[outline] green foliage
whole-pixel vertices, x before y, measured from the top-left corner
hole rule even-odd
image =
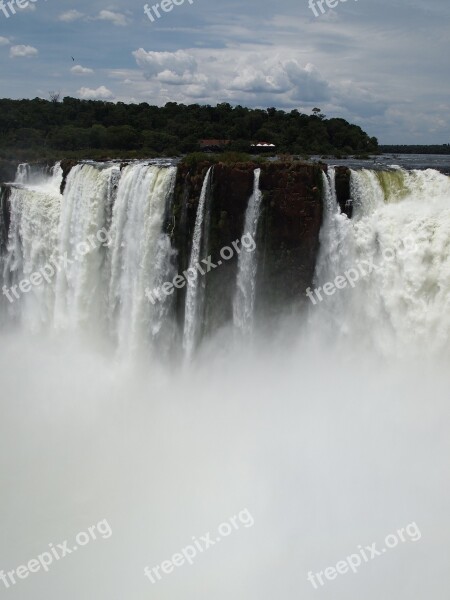
[[[294,110],[288,113],[273,107],[266,109],[254,109],[222,103],[215,106],[187,105],[171,102],[162,107],[153,106],[146,103],[130,104],[83,100],[65,97],[61,103],[36,98],[32,100],[18,100],[0,99],[0,157],[24,160],[39,158],[57,158],[174,156],[199,152],[199,139],[230,139],[227,153],[219,156],[218,160],[229,162],[240,162],[243,152],[249,152],[251,142],[269,142],[275,144],[277,153],[302,154],[368,154],[378,151],[377,138],[370,138],[360,127],[350,124],[343,119],[327,119],[317,107],[310,116]]]
[[[233,164],[243,162],[248,162],[253,160],[253,157],[246,153],[230,151],[229,152],[225,152],[219,156],[219,161],[226,164]]]
[[[183,163],[185,163],[188,167],[192,169],[196,169],[198,165],[204,162],[213,163],[213,164],[218,162],[217,155],[209,153],[196,152],[186,155],[183,159]]]

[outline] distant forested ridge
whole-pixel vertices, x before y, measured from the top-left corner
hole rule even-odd
[[[436,154],[445,155],[450,154],[450,144],[445,144],[441,145],[383,145],[379,147],[380,151],[384,153],[395,154]]]
[[[72,157],[125,156],[170,156],[199,151],[199,139],[231,140],[226,149],[236,151],[248,151],[251,142],[266,142],[275,144],[277,153],[308,154],[361,154],[379,151],[377,139],[369,136],[359,127],[339,118],[327,118],[316,108],[310,116],[295,110],[287,112],[275,108],[253,109],[223,103],[216,106],[186,105],[169,102],[162,108],[147,103],[131,104],[86,100],[65,97],[61,102],[40,99],[26,100],[0,99],[0,158],[29,160],[68,156]]]

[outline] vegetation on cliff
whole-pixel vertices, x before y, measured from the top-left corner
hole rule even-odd
[[[317,108],[311,117],[296,110],[288,112],[274,108],[252,109],[223,103],[216,106],[186,105],[171,102],[162,107],[153,106],[146,103],[130,104],[83,100],[67,97],[61,102],[40,99],[28,100],[0,99],[0,158],[26,160],[46,159],[67,157],[78,158],[172,156],[199,151],[199,139],[211,139],[232,140],[226,150],[247,152],[251,141],[275,143],[277,152],[305,155],[312,153],[328,154],[343,153],[349,154],[375,152],[379,147],[376,138],[371,138],[359,127],[339,118],[327,119]]]

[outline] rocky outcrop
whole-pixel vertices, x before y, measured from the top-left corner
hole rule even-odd
[[[335,169],[336,176],[335,180],[336,186],[336,194],[342,212],[346,214],[350,218],[352,217],[353,209],[353,205],[351,200],[350,179],[350,169],[344,166],[340,166]]]
[[[261,168],[260,188],[263,194],[262,208],[257,237],[258,266],[257,299],[256,310],[275,313],[287,305],[300,304],[304,299],[305,290],[312,282],[319,243],[319,234],[322,221],[322,169],[326,169],[326,165],[313,165],[298,162],[291,162],[218,164],[214,165],[209,203],[210,211],[209,244],[205,257],[210,253],[213,262],[217,262],[220,250],[242,237],[248,200],[253,191],[254,169]],[[178,172],[174,208],[175,225],[172,230],[175,246],[179,252],[179,261],[182,271],[188,266],[192,236],[202,184],[210,164],[206,161],[191,168],[181,164]],[[230,319],[232,315],[232,303],[237,271],[237,253],[233,258],[208,274],[206,293],[206,327],[213,323],[216,327]],[[184,299],[180,293],[179,312],[183,309]]]
[[[9,201],[10,187],[5,185],[0,185],[0,254],[2,255],[6,250],[7,240],[7,236],[9,228],[10,220],[10,210]]]
[[[61,194],[63,194],[65,189],[68,174],[70,173],[71,169],[77,165],[78,161],[70,159],[65,159],[60,162],[63,176],[60,189]]]
[[[17,169],[18,163],[15,161],[4,160],[0,160],[0,183],[6,182],[10,182],[14,181],[15,176]]]

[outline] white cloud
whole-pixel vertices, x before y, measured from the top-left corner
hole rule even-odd
[[[129,20],[124,14],[116,12],[109,10],[101,10],[99,14],[94,20],[104,20],[112,22],[115,26],[125,26],[129,24]]]
[[[161,83],[171,85],[185,85],[191,83],[193,77],[191,73],[184,72],[181,76],[172,71],[167,69],[158,74],[155,78]]]
[[[102,100],[111,99],[114,97],[114,93],[104,86],[101,86],[96,89],[86,88],[88,87],[83,87],[77,92],[79,96],[83,99],[104,99]]]
[[[25,57],[32,57],[38,55],[38,50],[32,46],[22,45],[17,45],[10,48],[10,58]]]
[[[236,90],[251,93],[273,93],[277,94],[285,92],[289,89],[289,84],[285,73],[281,68],[273,69],[255,68],[252,64],[241,70],[228,87],[232,90]]]
[[[212,103],[224,101],[253,106],[276,106],[288,108],[307,108],[310,103],[324,103],[332,97],[333,88],[332,83],[327,81],[316,66],[311,63],[303,64],[287,49],[274,55],[272,50],[250,48],[246,53],[239,47],[228,49],[192,49],[174,52],[148,52],[141,48],[133,52],[136,62],[149,83],[145,86],[137,85],[145,96],[154,94],[163,104],[167,97],[172,95],[175,101],[184,102],[192,98],[202,98],[205,102]]]
[[[127,26],[130,22],[130,18],[121,13],[110,10],[101,10],[96,17],[89,16],[77,10],[73,9],[59,15],[58,20],[65,22],[73,22],[82,19],[85,21],[94,21],[99,20],[108,21],[117,26]]]
[[[94,72],[94,70],[89,68],[84,67],[80,65],[76,65],[71,68],[71,72],[75,74],[85,75],[88,74],[93,74]]]
[[[276,57],[265,60],[256,56],[248,56],[238,69],[238,75],[230,82],[229,90],[255,94],[288,94],[292,100],[306,102],[319,102],[329,98],[329,84],[324,80],[316,67],[310,63],[303,67],[296,59],[280,60]]]
[[[142,47],[132,53],[135,58],[138,65],[144,69],[144,75],[149,79],[168,70],[173,74],[181,76],[186,73],[192,73],[197,70],[197,63],[194,57],[182,50],[174,52],[147,52]]]
[[[85,15],[77,10],[73,9],[68,11],[67,11],[58,16],[58,20],[65,22],[72,22],[80,19],[84,17],[84,16]]]
[[[10,44],[10,40],[8,38],[0,36],[0,46],[8,45]]]
[[[307,102],[322,102],[330,98],[329,84],[324,79],[318,70],[313,64],[309,63],[304,67],[299,64],[297,60],[289,60],[283,64],[283,68],[287,75],[291,83],[294,87],[291,95],[292,99]]]

